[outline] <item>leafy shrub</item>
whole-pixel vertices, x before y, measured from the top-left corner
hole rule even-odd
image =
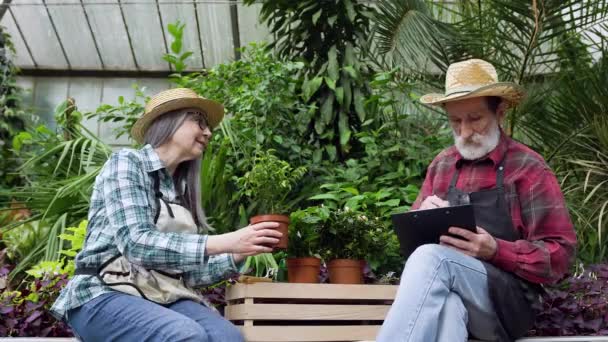
[[[364,37],[369,37],[372,25],[371,7],[364,2],[347,0],[327,1],[304,0],[300,1],[282,1],[266,0],[261,2],[260,18],[267,26],[276,39],[270,46],[277,52],[279,56],[288,60],[301,60],[305,62],[301,77],[304,81],[302,85],[303,98],[309,103],[315,104],[318,109],[308,119],[305,137],[321,148],[316,151],[320,159],[323,152],[323,159],[343,161],[352,149],[353,137],[367,117],[363,104],[368,94],[367,77],[371,68],[370,61],[367,57],[367,42]],[[244,4],[250,5],[260,1],[248,0]]]
[[[368,217],[362,212],[345,207],[344,209],[331,210],[321,229],[320,242],[320,248],[325,261],[336,259],[356,259],[365,260],[370,253],[376,253],[379,249],[377,235],[385,229],[378,217]]]
[[[329,212],[328,208],[315,206],[300,210],[291,213],[290,218],[289,233],[288,256],[294,258],[315,256],[319,256],[319,246],[320,232],[324,221],[328,218]]]
[[[255,205],[257,214],[282,214],[289,210],[289,206],[285,200],[299,180],[303,177],[306,171],[305,167],[294,168],[287,162],[280,159],[275,155],[273,150],[269,150],[264,152],[259,152],[254,159],[252,169],[236,180],[241,190],[241,194],[249,199]]]

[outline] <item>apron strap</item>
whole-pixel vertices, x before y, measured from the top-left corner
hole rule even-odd
[[[153,172],[152,173],[153,182],[154,186],[154,190],[156,198],[162,198],[163,196],[161,191],[160,190],[160,178],[159,176],[160,170],[158,170]]]
[[[74,275],[96,275],[98,276],[102,269],[120,257],[121,257],[121,254],[118,254],[105,261],[101,266],[97,267],[87,267],[81,268],[77,267],[74,273]]]
[[[451,189],[455,189],[456,188],[456,184],[459,176],[460,170],[456,164],[455,169],[455,171],[450,182],[449,188]]]

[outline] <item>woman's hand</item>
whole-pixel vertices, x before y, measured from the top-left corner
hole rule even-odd
[[[211,235],[208,237],[206,251],[209,255],[225,253],[235,253],[235,262],[239,262],[242,257],[272,252],[272,246],[278,243],[282,233],[275,229],[279,226],[279,222],[262,222],[256,224],[250,225],[233,232],[220,235]]]

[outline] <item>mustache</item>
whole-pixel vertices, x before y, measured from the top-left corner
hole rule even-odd
[[[485,136],[478,133],[473,133],[470,137],[466,138],[454,135],[455,139],[460,143],[467,145],[479,145],[483,143],[485,138]]]

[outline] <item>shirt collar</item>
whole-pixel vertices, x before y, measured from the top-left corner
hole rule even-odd
[[[140,151],[143,158],[144,166],[146,172],[151,172],[159,170],[165,167],[158,155],[154,149],[150,144],[146,144]]]
[[[501,133],[498,145],[490,152],[485,156],[479,159],[475,160],[477,162],[491,161],[495,169],[504,158],[508,148],[509,139],[501,129]],[[456,158],[456,163],[457,169],[464,163],[473,161],[465,160],[454,145],[455,156]]]

